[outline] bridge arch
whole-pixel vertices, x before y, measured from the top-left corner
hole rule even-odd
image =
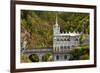
[[[32,60],[32,55],[38,56],[37,57],[41,63],[42,60],[43,62],[43,56],[45,56],[47,53],[47,56],[48,56],[47,52],[48,53],[52,55],[54,55],[52,53],[52,49],[30,49],[28,50],[29,49],[25,50],[24,49],[23,54],[27,54],[27,55],[30,59],[30,56]],[[52,56],[52,57],[53,57],[54,56]]]

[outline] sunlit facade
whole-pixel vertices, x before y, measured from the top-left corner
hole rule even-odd
[[[74,33],[76,32],[70,33],[71,32],[67,33],[68,32],[64,33],[61,33],[60,30],[60,26],[58,24],[57,19],[56,17],[56,22],[54,26],[53,27],[53,48],[54,56],[54,60],[62,60],[67,59],[67,61],[70,57],[70,53],[69,55],[70,50],[71,50],[79,45],[79,41],[80,35],[79,33]]]

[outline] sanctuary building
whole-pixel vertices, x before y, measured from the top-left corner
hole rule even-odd
[[[64,33],[61,33],[60,30],[60,26],[58,24],[57,19],[56,17],[56,22],[54,26],[53,27],[53,48],[54,56],[54,60],[69,60],[69,59],[71,56],[69,53],[71,50],[79,45],[79,41],[80,35],[79,33],[74,33],[76,32],[70,33],[71,32],[67,33],[68,32]]]

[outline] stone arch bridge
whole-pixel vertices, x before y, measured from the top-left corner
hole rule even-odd
[[[29,56],[33,54],[37,54],[39,58],[39,61],[42,61],[42,57],[47,53],[51,54],[51,55],[53,59],[53,61],[60,61],[69,60],[70,56],[70,55],[68,51],[55,51],[51,48],[44,48],[46,49],[42,48],[44,49],[40,48],[42,49],[24,49],[22,52],[22,54],[27,54],[25,55]]]
[[[53,58],[53,52],[51,48],[47,49],[41,49],[43,48],[39,49],[27,49],[26,51],[26,49],[22,51],[22,54],[27,54],[25,55],[29,56],[33,54],[34,54],[38,55],[39,59],[39,61],[42,61],[42,57],[47,53],[50,53],[52,56]]]

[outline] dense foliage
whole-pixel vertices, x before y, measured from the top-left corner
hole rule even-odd
[[[84,44],[84,42],[86,39],[86,34],[89,34],[89,13],[83,13],[67,12],[61,12],[45,11],[41,11],[25,10],[21,10],[21,35],[24,34],[23,38],[22,36],[21,38],[21,42],[22,44],[24,38],[26,42],[27,41],[26,49],[37,48],[48,48],[52,47],[53,43],[53,25],[55,25],[56,16],[57,14],[58,23],[61,29],[59,30],[62,32],[78,32],[83,34],[80,37],[80,45],[78,47],[80,48],[76,48],[74,49],[69,53],[73,56],[69,59],[72,60],[84,60],[89,59],[89,44]],[[21,62],[39,62],[39,56],[37,54],[33,54],[28,57],[26,54],[22,54],[21,57]],[[42,61],[50,61],[54,60],[52,58],[52,54],[48,53],[47,53],[42,57]]]
[[[52,61],[53,59],[53,58],[52,54],[48,53],[47,53],[42,57],[42,61]]]
[[[27,54],[21,54],[21,63],[25,63],[30,62],[29,57],[28,58]]]
[[[78,48],[73,49],[70,53],[72,56],[70,59],[71,60],[85,60],[89,59],[89,46],[87,45],[83,45],[85,46],[82,46]]]
[[[41,48],[52,47],[53,42],[52,38],[53,40],[53,26],[55,23],[56,15],[57,13],[58,20],[58,24],[59,24],[61,28],[61,32],[78,32],[89,33],[89,14],[87,13],[77,13],[73,12],[75,13],[69,12],[61,12],[45,11],[37,11],[25,10],[21,10],[21,32],[22,34],[25,30],[26,31],[30,34],[27,35],[30,37],[27,37],[27,48]]]
[[[37,54],[33,54],[29,56],[30,61],[33,62],[39,62],[39,58]]]

